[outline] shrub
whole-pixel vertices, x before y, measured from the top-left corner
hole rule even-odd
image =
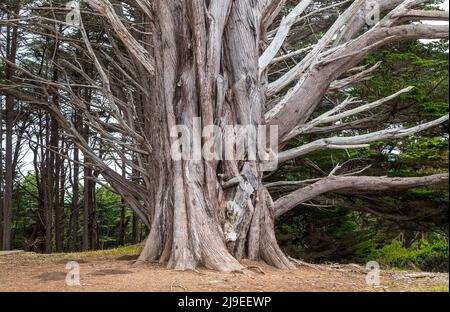
[[[440,272],[449,272],[449,243],[442,238],[437,237],[430,241],[424,240],[415,241],[410,247],[405,248],[400,240],[396,239],[389,244],[384,246],[380,249],[374,251],[371,255],[372,259],[376,259],[380,264],[392,267],[405,268],[410,268],[411,264],[422,270]]]

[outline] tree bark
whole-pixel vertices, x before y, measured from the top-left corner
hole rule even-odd
[[[3,214],[4,210],[3,205],[4,198],[3,183],[3,170],[4,170],[2,165],[3,163],[3,110],[3,105],[1,105],[0,114],[0,249],[4,248],[3,247]],[[1,101],[2,101],[3,104],[3,98]]]
[[[140,228],[139,219],[136,213],[134,212],[133,211],[132,220],[132,243],[135,244],[136,244],[140,242],[139,231],[140,233]]]
[[[93,247],[93,227],[94,223],[93,219],[94,205],[94,198],[93,200],[94,192],[93,177],[92,162],[90,156],[84,153],[84,167],[83,208],[83,231],[82,250],[88,250]],[[89,125],[86,121],[83,126],[83,132],[84,138],[89,145],[90,129]],[[87,103],[90,103],[91,93],[89,89],[84,89],[84,97]]]
[[[125,219],[125,212],[126,208],[125,203],[122,199],[121,202],[120,216],[119,225],[119,237],[117,243],[119,246],[123,246],[125,243],[125,233],[126,227],[125,229],[126,224]]]
[[[58,181],[58,190],[59,192],[58,197],[59,201],[56,202],[55,213],[55,247],[57,252],[61,252],[64,250],[65,230],[65,216],[64,212],[65,208],[65,198],[66,190],[65,186],[66,176],[66,168],[64,162],[63,156],[62,156],[58,158],[59,160],[59,167],[58,174],[59,172]],[[64,142],[62,140],[61,145],[63,151],[63,155],[65,154]]]
[[[93,198],[93,184],[92,180],[93,176],[91,167],[84,167],[84,172],[83,205],[83,239],[82,246],[83,250],[88,250],[92,248],[93,220],[93,213],[94,209],[93,207],[94,203]],[[89,166],[89,158],[85,156],[84,161],[87,166]]]
[[[256,162],[231,160],[224,161],[190,160],[173,161],[170,157],[170,147],[175,141],[169,134],[170,129],[176,125],[185,125],[192,130],[194,117],[201,118],[202,126],[212,125],[217,119],[222,130],[227,125],[262,125],[264,96],[262,91],[258,65],[260,16],[262,9],[247,1],[237,1],[231,7],[231,0],[212,3],[209,13],[215,17],[209,21],[205,19],[204,6],[194,1],[156,1],[154,48],[155,54],[155,98],[152,102],[157,104],[148,107],[159,120],[156,129],[152,129],[153,136],[157,132],[160,142],[159,154],[153,153],[151,164],[159,164],[159,183],[155,183],[153,192],[157,197],[155,212],[151,219],[152,225],[140,261],[157,260],[168,263],[170,268],[182,270],[193,269],[200,265],[217,270],[229,272],[243,269],[239,260],[248,256],[250,249],[253,258],[261,258],[270,264],[282,268],[292,268],[291,264],[278,247],[275,237],[273,222],[273,204],[269,194],[261,183],[262,175]],[[224,189],[218,180],[219,176],[229,179],[242,175],[243,181],[239,185]],[[223,95],[232,93],[229,97]]]
[[[373,177],[357,176],[351,176],[347,177],[343,176],[332,176],[323,179],[315,183],[300,189],[278,199],[275,203],[275,216],[278,217],[302,203],[328,192],[347,191],[367,193],[374,192],[404,189],[420,186],[426,186],[435,184],[448,182],[449,176],[448,174],[440,174],[422,177],[404,178]]]

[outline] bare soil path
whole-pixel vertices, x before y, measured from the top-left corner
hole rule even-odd
[[[337,291],[350,291],[354,292],[369,291],[449,291],[449,275],[442,273],[428,273],[411,271],[381,270],[381,285],[377,287],[368,286],[366,282],[366,269],[356,265],[333,265],[301,266],[294,270],[288,271],[278,270],[260,263],[244,262],[248,269],[245,273],[224,274],[201,269],[197,272],[178,272],[169,270],[157,264],[149,264],[138,266],[132,265],[137,250],[126,250],[119,253],[113,251],[72,254],[42,255],[31,253],[13,253],[0,256],[0,291],[179,291],[237,291],[273,291],[277,292],[290,291]],[[81,286],[67,286],[65,281],[69,270],[65,267],[68,261],[77,261],[80,266],[80,276]]]

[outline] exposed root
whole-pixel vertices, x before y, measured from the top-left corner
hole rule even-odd
[[[170,291],[173,291],[174,287],[177,287],[183,289],[185,291],[187,291],[187,288],[180,284],[174,284],[177,283],[176,279],[175,281],[172,282],[170,286]]]
[[[137,267],[142,266],[148,264],[160,264],[160,262],[156,260],[141,260],[137,259],[139,260],[131,261],[130,263],[132,266]]]
[[[294,263],[295,265],[300,266],[305,266],[316,270],[320,270],[318,266],[304,262],[304,261],[290,257],[288,255],[288,259]]]
[[[203,199],[201,191],[193,177],[202,175],[194,175],[196,167],[186,171],[185,178],[191,188],[180,196],[180,204],[173,217],[173,221],[168,223],[178,224],[172,231],[168,225],[166,229],[167,233],[161,233],[159,227],[153,228],[138,259],[134,264],[136,266],[153,261],[177,271],[192,271],[198,274],[197,267],[204,267],[208,269],[228,273],[236,273],[245,274],[247,270],[252,269],[261,274],[265,274],[262,268],[255,266],[246,268],[238,261],[247,252],[256,260],[261,260],[280,269],[294,269],[295,265],[290,261],[279,247],[275,236],[274,229],[273,202],[267,189],[263,188],[259,189],[258,202],[255,208],[249,200],[248,206],[254,214],[251,240],[243,234],[238,248],[233,248],[234,257],[229,251],[223,238],[223,234],[219,225],[215,223],[217,221],[208,214],[208,201]],[[245,227],[245,233],[249,232],[250,218]],[[156,239],[156,245],[152,244],[152,239]]]
[[[208,274],[198,271],[200,270],[194,269],[193,272],[197,273],[199,275],[206,275]]]
[[[264,275],[266,274],[264,270],[261,267],[257,266],[248,266],[244,269],[252,270],[255,270]]]
[[[137,260],[133,262],[132,261],[132,266],[135,266],[136,267],[144,265],[146,262],[138,259],[139,260]]]
[[[230,273],[245,274],[245,270],[243,269],[240,269],[236,270],[230,271]]]

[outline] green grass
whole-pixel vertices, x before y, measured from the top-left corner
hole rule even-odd
[[[432,285],[415,288],[411,289],[412,292],[449,292],[449,285],[447,284],[444,284],[440,285]]]
[[[75,258],[96,257],[118,257],[128,255],[132,256],[139,255],[142,250],[143,246],[142,244],[132,245],[110,249],[93,251],[89,251],[72,253],[68,253],[54,254],[55,256],[59,256]]]
[[[80,261],[89,258],[118,258],[122,256],[138,256],[143,248],[143,244],[139,244],[135,245],[130,245],[122,247],[112,249],[93,251],[78,252],[68,253],[60,253],[44,254],[32,252],[28,252],[8,255],[1,258],[9,260],[19,264],[33,264],[38,265],[52,263],[62,261]]]

